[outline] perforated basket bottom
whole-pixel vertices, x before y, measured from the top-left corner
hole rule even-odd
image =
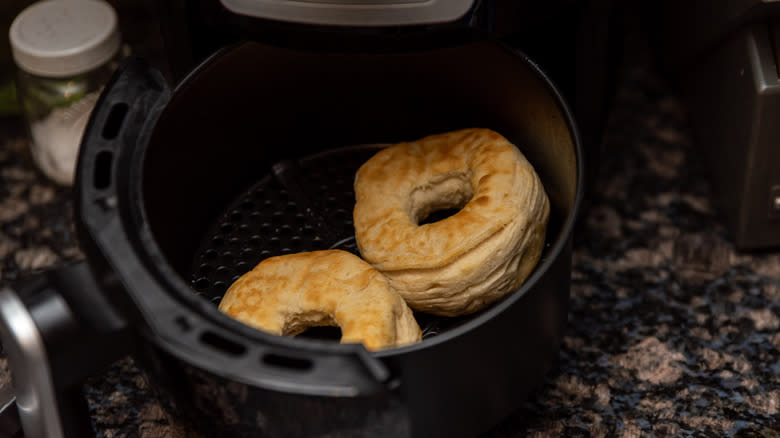
[[[192,269],[191,284],[196,293],[218,305],[227,288],[243,274],[268,257],[299,252],[329,249],[341,249],[360,256],[355,242],[352,214],[355,201],[353,186],[354,176],[360,166],[380,149],[380,145],[363,145],[331,150],[303,158],[296,162],[288,161],[277,163],[270,173],[235,199],[209,229],[195,255]],[[462,317],[448,318],[416,312],[415,316],[423,331],[423,338],[432,336],[461,324],[478,315],[473,314]],[[302,334],[318,338],[339,339],[339,331],[318,329]]]

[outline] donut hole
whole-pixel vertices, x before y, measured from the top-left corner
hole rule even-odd
[[[340,327],[336,326],[317,326],[315,327],[310,327],[306,329],[302,332],[298,334],[298,337],[302,337],[308,339],[326,340],[330,340],[338,342],[342,337],[342,333]]]
[[[470,172],[450,172],[436,177],[414,188],[410,193],[409,204],[407,211],[412,221],[418,225],[433,223],[447,218],[456,214],[472,199],[474,191],[470,181],[471,177]]]
[[[437,222],[445,219],[458,213],[462,208],[462,206],[451,208],[444,208],[433,211],[425,217],[421,219],[418,223],[418,225],[423,225]]]
[[[339,341],[342,336],[341,330],[332,315],[322,312],[307,312],[289,316],[283,329],[283,335],[288,336],[299,336],[310,339],[330,340]]]

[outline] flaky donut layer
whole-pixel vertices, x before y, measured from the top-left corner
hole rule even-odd
[[[531,165],[514,145],[493,130],[475,128],[429,136],[416,141],[401,143],[378,152],[358,170],[355,180],[356,203],[353,215],[357,244],[363,258],[384,274],[412,308],[430,313],[451,316],[474,312],[514,290],[527,278],[541,256],[549,213],[549,201],[539,178]],[[437,222],[418,225],[431,211],[462,206],[456,214]]]
[[[233,283],[218,306],[220,311],[257,329],[277,335],[296,335],[313,326],[340,326],[342,333],[341,343],[362,343],[370,351],[412,344],[421,340],[421,331],[410,309],[379,272],[358,257],[341,250],[326,250],[285,255],[266,259]]]

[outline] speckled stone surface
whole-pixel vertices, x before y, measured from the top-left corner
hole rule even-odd
[[[625,68],[608,128],[595,186],[575,236],[570,317],[559,359],[542,386],[534,392],[524,406],[484,438],[577,436],[606,437],[682,436],[703,437],[780,437],[780,251],[744,255],[735,251],[713,205],[710,185],[688,127],[685,109],[667,85],[645,67]],[[81,258],[70,217],[72,210],[69,190],[57,187],[44,180],[31,164],[24,135],[15,122],[0,122],[0,287],[47,267]],[[187,437],[198,436],[166,413],[150,393],[144,374],[126,357],[89,381],[85,388],[96,437]],[[3,358],[0,364],[0,384],[8,384],[7,366]]]
[[[700,156],[691,138],[684,107],[663,82],[642,67],[626,71],[608,129],[600,168],[588,209],[576,232],[570,318],[558,367],[521,410],[494,431],[491,437],[549,436],[634,437],[645,436],[780,437],[780,257],[780,253],[740,254],[734,249],[712,203],[712,194]]]

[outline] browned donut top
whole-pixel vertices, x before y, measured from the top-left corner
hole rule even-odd
[[[360,168],[355,179],[356,205],[353,214],[357,240],[362,256],[381,271],[440,267],[448,264],[500,230],[513,220],[526,220],[529,212],[523,210],[527,207],[536,176],[531,166],[515,146],[493,130],[473,128],[429,136],[416,141],[401,143],[380,151]],[[443,220],[418,226],[417,222],[427,211],[468,200],[459,212]],[[451,199],[438,202],[430,199],[432,195]]]
[[[421,337],[420,329],[405,302],[389,285],[386,279],[371,266],[359,258],[347,252],[338,250],[328,250],[284,255],[265,259],[252,270],[242,276],[228,289],[219,306],[219,310],[236,319],[263,331],[279,335],[295,335],[312,326],[335,325],[342,329],[342,342],[361,342],[369,349],[374,350],[418,342]]]

